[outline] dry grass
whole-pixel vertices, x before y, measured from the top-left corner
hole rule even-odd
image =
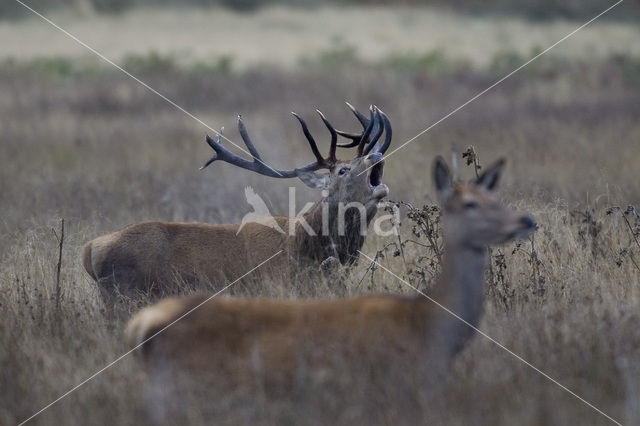
[[[105,318],[97,292],[81,266],[79,255],[83,242],[129,223],[153,219],[222,222],[238,221],[247,210],[241,191],[249,183],[268,199],[275,212],[286,212],[288,182],[266,180],[223,164],[196,170],[210,155],[201,126],[117,73],[71,77],[23,74],[0,70],[0,207],[0,389],[0,424],[17,423],[125,351],[121,321]],[[510,160],[502,191],[505,200],[535,214],[541,227],[535,238],[535,256],[527,242],[502,248],[503,260],[495,249],[482,329],[621,422],[639,423],[640,365],[640,272],[633,264],[640,256],[621,211],[606,215],[608,207],[640,204],[639,81],[630,70],[632,58],[587,62],[545,61],[497,88],[389,159],[384,174],[393,198],[420,205],[431,199],[429,170],[433,156],[474,145],[484,164],[503,154]],[[287,71],[255,68],[240,74],[149,73],[144,79],[211,124],[228,126],[226,134],[235,140],[234,115],[240,111],[266,158],[279,167],[304,162],[309,155],[294,121],[287,115],[291,108],[310,118],[316,105],[341,127],[356,127],[340,102],[346,99],[362,107],[374,101],[391,116],[397,146],[493,82],[500,75],[485,71],[462,70],[435,76],[418,69],[395,69],[358,64],[332,69]],[[606,424],[607,420],[478,335],[459,357],[450,384],[420,415],[436,424]],[[145,424],[144,378],[130,356],[37,418],[36,424]],[[249,419],[265,423],[316,423],[300,408],[286,403],[239,408],[228,401],[229,409],[216,423],[237,423]],[[429,287],[434,268],[420,259],[430,250],[409,242],[405,247],[406,263],[390,249],[382,262],[422,288]],[[348,292],[412,292],[379,269],[372,273],[362,261],[347,278]],[[67,227],[63,252],[61,308],[55,308],[56,227],[63,216]],[[237,295],[263,285],[265,296],[302,298],[307,294],[286,283],[254,283],[234,289]],[[365,252],[375,253],[391,241],[376,237],[368,239]],[[425,236],[411,236],[412,220],[404,219],[402,236],[426,243]],[[296,184],[301,195],[299,204],[318,195]],[[394,421],[409,423],[393,406],[387,408]],[[314,119],[312,133],[324,136],[326,131]],[[626,217],[637,233],[638,222],[630,212]]]

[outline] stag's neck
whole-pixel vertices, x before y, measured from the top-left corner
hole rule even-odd
[[[354,208],[348,209],[344,215],[344,226],[341,228],[340,219],[341,214],[337,203],[324,200],[320,200],[302,217],[309,225],[315,235],[309,234],[301,224],[297,224],[294,239],[298,251],[301,255],[318,261],[322,261],[331,256],[336,257],[343,264],[351,264],[358,256],[358,252],[363,246],[369,223],[375,215],[377,210],[362,212]],[[361,217],[364,213],[365,216],[361,225]]]
[[[449,309],[469,324],[466,324],[458,318],[440,309],[436,317],[434,330],[447,348],[454,354],[458,352],[471,337],[475,331],[469,325],[477,328],[482,314],[484,298],[484,275],[486,264],[487,250],[465,246],[447,245],[445,249],[445,255],[442,273],[432,293],[433,299]]]

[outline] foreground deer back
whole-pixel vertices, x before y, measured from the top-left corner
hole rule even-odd
[[[278,170],[266,165],[252,141],[242,120],[238,118],[239,132],[253,160],[246,160],[228,150],[222,143],[220,134],[216,140],[207,136],[207,142],[216,153],[202,168],[216,161],[221,161],[272,178],[298,178],[311,187],[324,190],[325,196],[301,217],[275,217],[269,219],[274,226],[264,226],[264,222],[220,225],[197,223],[179,223],[151,222],[135,224],[92,240],[84,247],[83,258],[85,269],[97,281],[107,305],[113,305],[118,294],[131,297],[154,290],[158,293],[175,292],[175,278],[214,285],[236,279],[279,251],[284,252],[260,272],[273,271],[280,273],[290,267],[296,268],[334,257],[344,264],[353,262],[364,241],[367,226],[376,213],[378,202],[388,194],[388,188],[382,181],[384,162],[381,158],[391,143],[392,132],[390,123],[385,113],[372,106],[368,118],[349,105],[363,127],[362,133],[352,133],[336,130],[320,112],[320,117],[328,129],[331,137],[328,157],[323,157],[304,120],[295,114],[316,160],[305,166],[289,170]],[[350,160],[338,160],[336,153],[339,148],[356,148],[356,156]],[[339,222],[340,206],[355,203],[359,208],[347,209],[343,228]],[[352,142],[338,145],[339,134]]]
[[[141,346],[141,359],[152,378],[158,379],[166,391],[168,385],[193,389],[199,387],[191,379],[203,385],[209,401],[215,401],[214,393],[247,388],[248,393],[262,391],[271,396],[298,399],[308,395],[311,401],[333,392],[342,392],[337,399],[352,408],[361,404],[385,405],[386,399],[395,394],[406,401],[436,387],[447,371],[455,355],[471,337],[473,329],[421,296],[406,298],[388,296],[364,297],[341,300],[312,300],[290,301],[217,297],[199,306],[206,296],[193,297],[167,299],[136,314],[127,325],[126,334],[130,347]],[[474,326],[478,325],[482,310],[484,289],[483,282],[487,245],[503,243],[530,234],[537,226],[530,215],[512,210],[499,203],[492,194],[504,164],[501,160],[472,183],[452,183],[448,169],[441,159],[436,159],[434,177],[446,225],[445,258],[442,272],[431,296]],[[367,396],[361,401],[352,401],[360,395]],[[142,343],[159,332],[150,342]]]

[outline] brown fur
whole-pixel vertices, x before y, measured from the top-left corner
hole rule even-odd
[[[95,280],[97,280],[97,278],[94,273],[93,270],[91,251],[91,243],[87,243],[83,248],[82,252],[82,256],[83,266],[89,275]]]
[[[143,348],[147,362],[162,369],[162,363],[156,364],[159,356],[191,371],[202,368],[220,371],[248,368],[257,352],[266,372],[273,375],[268,380],[272,386],[290,386],[295,377],[295,365],[310,363],[309,356],[314,357],[312,349],[331,347],[339,352],[341,364],[350,355],[362,361],[374,342],[390,347],[411,342],[415,344],[426,339],[429,321],[422,320],[435,314],[432,307],[419,300],[380,296],[339,300],[315,300],[291,301],[221,297],[208,301],[153,339]],[[167,299],[133,317],[127,327],[126,334],[130,348],[139,344],[205,300],[205,295]],[[332,361],[328,352],[319,362],[330,365]],[[239,376],[240,383],[251,378]],[[246,372],[251,375],[251,368]]]
[[[371,170],[359,175],[381,157],[366,157],[359,157],[349,162],[339,162],[330,172],[327,178],[329,195],[315,204],[303,217],[312,227],[317,235],[309,235],[300,224],[295,225],[296,233],[292,236],[288,235],[289,223],[298,218],[274,217],[285,234],[254,222],[246,223],[236,236],[240,224],[223,224],[148,222],[131,225],[118,231],[99,237],[86,244],[83,253],[83,263],[89,275],[98,282],[107,305],[114,306],[118,292],[132,298],[140,292],[157,294],[176,293],[176,279],[208,284],[206,288],[217,287],[241,276],[279,251],[284,251],[262,268],[257,275],[288,277],[289,273],[309,265],[316,265],[332,255],[343,264],[350,264],[356,259],[365,237],[359,233],[359,212],[353,210],[345,224],[345,235],[339,235],[337,217],[339,203],[360,202],[366,207],[366,225],[375,217],[378,201],[388,193],[385,184],[375,188],[370,185]],[[326,202],[329,213],[329,235],[323,235],[322,222],[323,206]],[[344,168],[348,169],[347,173],[338,173]]]
[[[195,298],[178,298],[165,300],[136,314],[127,325],[126,334],[130,348],[138,345],[183,315],[189,313],[146,344],[144,361],[152,376],[169,368],[179,377],[203,378],[233,377],[230,387],[251,385],[258,377],[268,393],[296,394],[295,384],[305,380],[313,387],[322,382],[357,376],[379,393],[387,381],[402,378],[414,391],[434,389],[446,373],[453,359],[473,334],[473,329],[424,297],[406,298],[383,296],[335,300],[282,301],[261,299],[219,298],[208,301],[192,312],[188,312],[207,299],[203,296]],[[530,216],[504,207],[490,194],[502,165],[488,170],[475,184],[450,184],[448,170],[439,168],[438,186],[448,230],[443,271],[434,288],[432,297],[475,327],[480,321],[484,296],[484,271],[486,259],[486,244],[500,243],[532,232],[536,224]]]

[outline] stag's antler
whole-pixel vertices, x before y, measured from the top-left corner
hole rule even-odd
[[[315,171],[321,169],[332,169],[338,161],[336,157],[337,141],[338,134],[354,139],[355,136],[346,132],[337,131],[320,111],[317,111],[331,135],[331,142],[329,154],[326,158],[322,156],[313,137],[309,131],[306,123],[297,113],[291,112],[298,120],[305,136],[315,157],[316,161],[303,167],[290,170],[278,170],[267,165],[262,159],[250,138],[242,119],[238,115],[238,130],[250,154],[254,161],[247,160],[233,153],[223,146],[220,132],[215,140],[207,135],[205,140],[215,152],[214,156],[202,166],[201,170],[218,160],[267,176],[277,178],[288,178],[297,177],[300,173]],[[368,124],[361,135],[358,135],[358,156],[368,154],[381,136],[383,128],[387,130],[387,137],[390,143],[390,136],[391,132],[389,122],[383,112],[372,106],[370,109],[372,118],[360,122]],[[351,105],[347,104],[360,120],[359,113]],[[372,136],[372,130],[375,126],[377,131]],[[388,146],[386,139],[384,146]],[[352,143],[347,146],[357,145]],[[377,127],[373,123],[377,121]]]
[[[331,133],[332,137],[329,155],[326,159],[320,153],[316,143],[309,131],[305,122],[297,113],[291,113],[297,118],[301,125],[304,134],[316,159],[316,161],[303,167],[290,170],[283,170],[275,169],[267,165],[262,159],[259,153],[255,147],[240,116],[238,116],[238,130],[249,152],[253,158],[253,161],[247,160],[235,154],[223,146],[220,133],[214,141],[208,134],[206,137],[207,142],[215,152],[214,156],[209,160],[200,168],[201,170],[218,160],[267,176],[277,178],[289,178],[296,177],[299,172],[304,172],[313,171],[325,168],[329,169],[333,167],[337,161],[335,154],[337,142],[337,134],[334,128],[326,119],[323,114],[318,111],[323,121]]]
[[[376,106],[372,105],[369,109],[370,113],[370,117],[368,118],[354,107],[350,103],[346,102],[347,106],[349,107],[363,127],[363,133],[354,133],[337,130],[338,134],[353,141],[345,144],[338,144],[339,147],[348,148],[357,146],[358,148],[356,156],[366,155],[373,150],[373,152],[378,152],[384,154],[390,145],[392,136],[392,129],[387,115]],[[380,147],[378,142],[384,130],[386,133],[385,140]]]

